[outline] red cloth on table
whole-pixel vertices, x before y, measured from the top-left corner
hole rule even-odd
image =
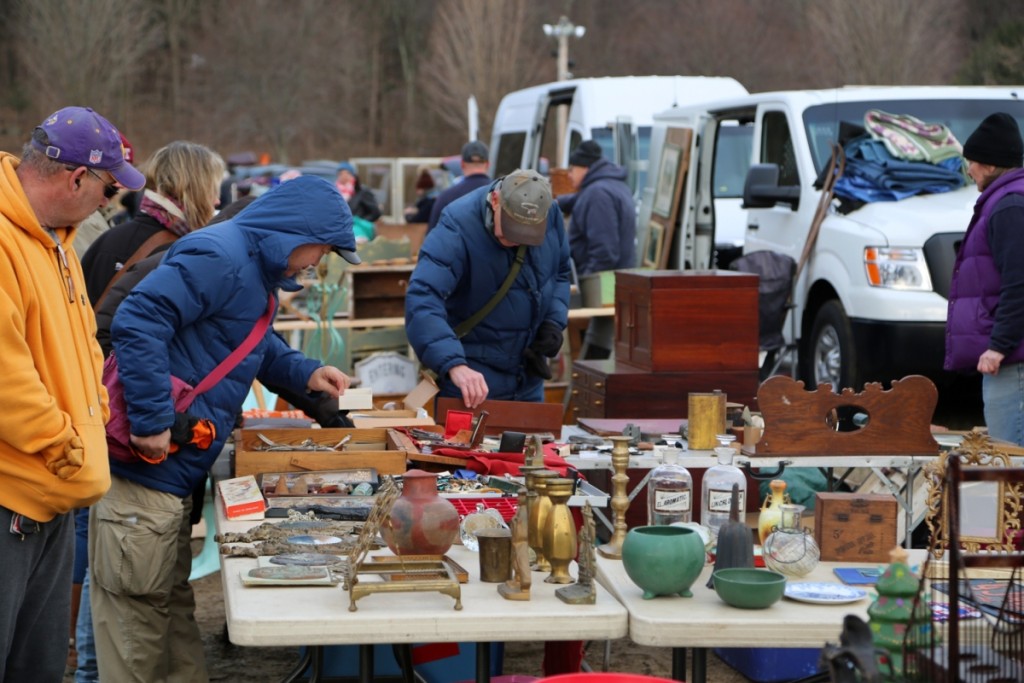
[[[452,457],[458,457],[467,458],[466,467],[479,474],[486,474],[500,476],[507,474],[520,475],[519,467],[525,463],[525,455],[521,453],[503,453],[479,451],[470,451],[447,448],[433,449],[434,454]],[[556,471],[562,476],[566,476],[570,465],[558,454],[554,444],[545,444],[544,449],[544,465],[547,469]]]

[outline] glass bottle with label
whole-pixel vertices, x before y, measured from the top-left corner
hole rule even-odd
[[[733,483],[739,484],[739,511],[745,510],[746,498],[746,478],[741,470],[731,463],[736,451],[728,444],[735,438],[730,435],[720,435],[718,438],[721,445],[713,449],[719,463],[706,471],[702,483],[701,512],[701,523],[710,529],[713,537],[717,539],[719,529],[729,518],[732,490]]]
[[[693,486],[692,477],[687,469],[676,463],[683,449],[671,447],[663,449],[664,462],[652,470],[648,485],[648,525],[668,525],[677,522],[690,522],[692,518],[692,492]]]

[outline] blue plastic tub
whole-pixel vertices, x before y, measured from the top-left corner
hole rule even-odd
[[[819,665],[821,648],[714,648],[714,652],[720,659],[755,683],[779,683],[809,676],[825,670]]]
[[[439,643],[413,646],[414,670],[428,683],[453,683],[467,679],[475,679],[476,665],[476,643]],[[359,675],[359,647],[354,645],[324,646],[322,673],[324,677],[352,678],[357,679]],[[393,654],[392,645],[374,645],[374,677],[400,679],[401,670]],[[504,643],[491,643],[491,677],[502,675]],[[309,674],[308,668],[304,675]]]

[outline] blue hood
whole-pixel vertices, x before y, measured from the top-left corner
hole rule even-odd
[[[288,259],[294,249],[305,244],[328,244],[337,249],[354,252],[356,248],[352,214],[347,203],[331,183],[317,176],[302,176],[283,183],[261,196],[233,218],[223,221],[220,225],[232,224],[241,228],[261,260],[261,271],[276,276],[270,285],[289,291],[296,291],[301,288],[294,278],[285,278],[283,274],[287,267]]]

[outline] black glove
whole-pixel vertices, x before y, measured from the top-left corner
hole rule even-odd
[[[550,358],[556,356],[561,349],[563,341],[563,334],[561,328],[554,323],[549,321],[545,321],[540,325],[530,348],[537,353]]]
[[[532,347],[526,349],[523,354],[524,366],[528,374],[535,375],[549,381],[552,377],[550,366],[545,356],[537,352]]]

